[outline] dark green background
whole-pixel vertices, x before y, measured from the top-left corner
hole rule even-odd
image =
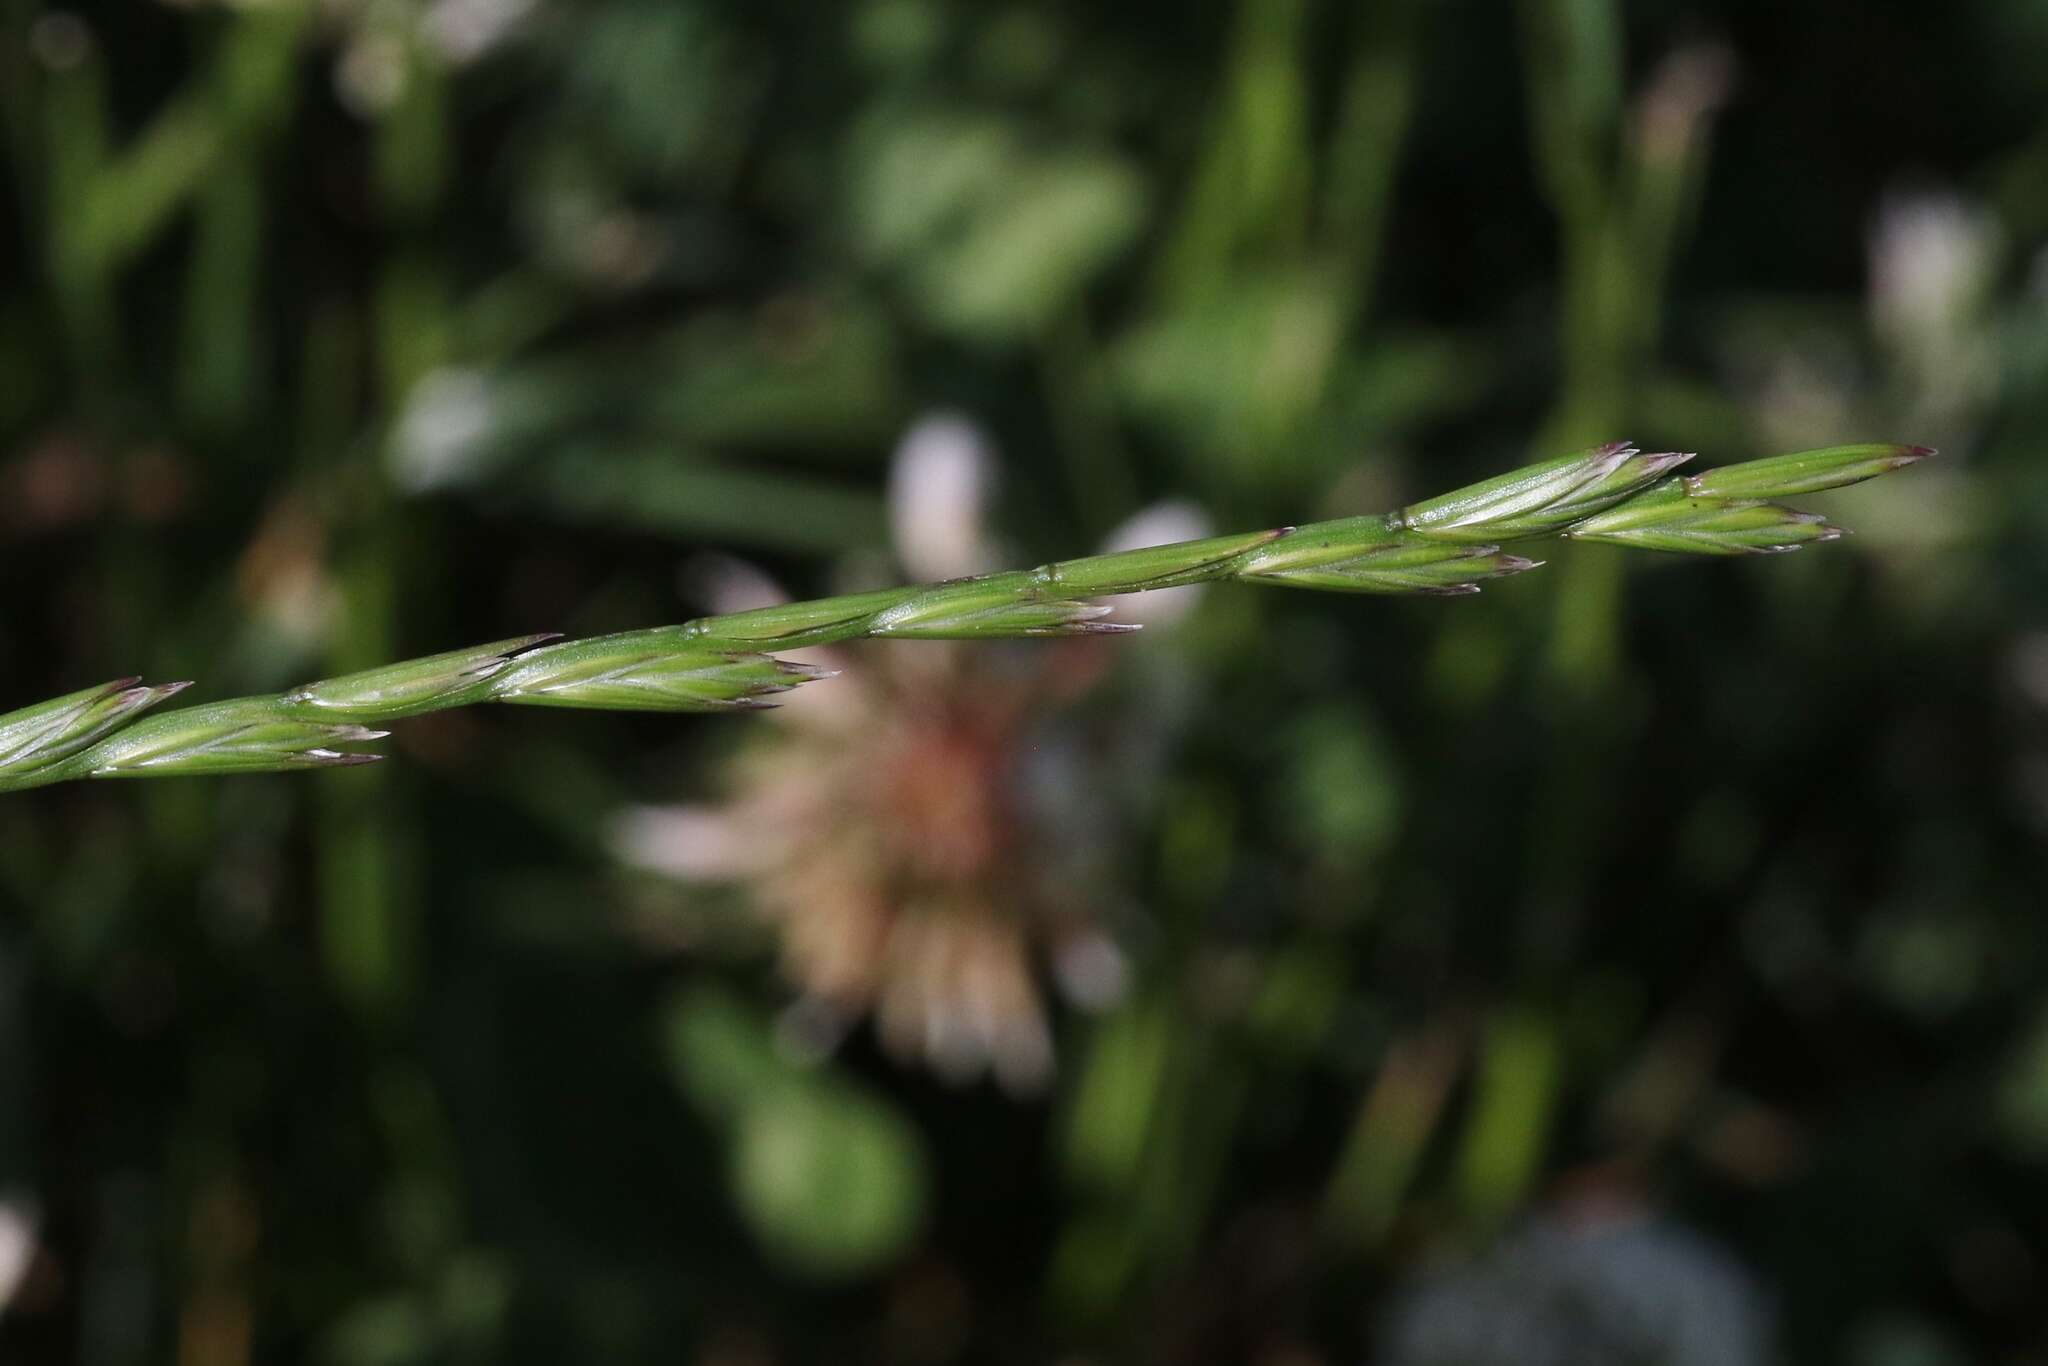
[[[0,1322],[0,1361],[13,1362],[871,1361],[2039,1363],[2048,1359],[2048,611],[2048,10],[2034,2],[1061,3],[540,0],[481,55],[448,50],[446,25],[501,3],[0,3],[0,708],[137,672],[224,697],[532,629],[602,632],[692,615],[678,567],[715,548],[811,593],[888,569],[888,455],[920,414],[964,411],[1004,453],[996,527],[1019,564],[1081,552],[1151,501],[1192,498],[1222,530],[1398,505],[1527,459],[1621,436],[1719,462],[1856,439],[1939,444],[1942,461],[1820,502],[1860,534],[1785,560],[1678,564],[1570,548],[1476,600],[1399,602],[1225,588],[1047,721],[1082,736],[1146,726],[1157,777],[1096,807],[1113,838],[1074,898],[1116,908],[1132,989],[1107,1016],[1054,1008],[1061,1080],[1040,1100],[947,1085],[885,1059],[864,1029],[812,1067],[776,1053],[770,1026],[789,995],[740,895],[690,892],[617,867],[604,832],[625,804],[706,798],[759,721],[495,712],[412,723],[384,766],[330,776],[63,787],[0,799],[0,1206],[38,1208],[37,1254]],[[1677,1299],[1718,1276],[1770,1317],[1767,1349],[1627,1313],[1528,1238],[1547,1230]],[[1418,1346],[1412,1286],[1434,1274],[1456,1320],[1499,1323],[1495,1348]],[[1371,1120],[1393,1060],[1425,1077],[1406,1124]],[[740,1176],[771,1120],[797,1157]],[[695,947],[650,947],[647,916],[680,917]],[[1601,1237],[1657,1229],[1669,1256]]]

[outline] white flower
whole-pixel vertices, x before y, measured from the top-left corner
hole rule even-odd
[[[985,515],[995,477],[995,454],[987,437],[975,423],[959,414],[939,413],[922,418],[907,431],[895,451],[888,486],[890,525],[899,560],[914,580],[941,580],[983,573],[995,567],[996,556],[987,534]]]
[[[1997,384],[1997,347],[1985,316],[2002,253],[2003,236],[1998,220],[1991,212],[1949,193],[1896,195],[1885,200],[1870,236],[1870,306],[1873,326],[1913,385],[1916,429],[1936,427],[1969,412]]]
[[[1897,194],[1885,199],[1870,235],[1869,252],[1871,307],[1875,326],[1894,343],[1910,348],[1932,339],[1946,339],[1969,318],[1996,268],[2000,234],[1994,216],[1951,193]]]

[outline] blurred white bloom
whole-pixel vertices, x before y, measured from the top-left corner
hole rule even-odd
[[[444,368],[426,375],[411,389],[395,428],[388,455],[394,480],[406,491],[420,493],[460,483],[476,473],[483,459],[493,419],[493,397],[487,377],[472,369]]]
[[[28,1269],[35,1250],[36,1219],[32,1207],[17,1192],[0,1196],[0,1310],[9,1303]]]
[[[334,69],[334,88],[339,102],[360,118],[371,120],[392,108],[402,96],[409,75],[405,42],[400,34],[380,29],[365,29],[346,45]]]
[[[683,880],[741,880],[763,871],[780,852],[770,840],[753,838],[722,811],[696,806],[633,806],[620,813],[611,828],[615,855],[631,865]]]
[[[1948,192],[1890,196],[1881,208],[1869,239],[1870,304],[1873,326],[1918,387],[1923,422],[1967,411],[1995,380],[1996,354],[1984,313],[1999,264],[2003,235],[1995,215]]]
[[[1903,341],[1951,330],[1972,310],[1996,264],[2000,234],[1994,216],[1950,193],[1892,195],[1883,203],[1869,240],[1871,303],[1875,324],[1889,336]]]
[[[460,65],[475,60],[501,41],[534,8],[535,0],[434,0],[422,20],[422,31],[430,42],[452,63]]]
[[[1141,510],[1109,533],[1100,549],[1106,554],[1204,538],[1213,532],[1212,524],[1201,508],[1185,500],[1158,503]],[[1185,617],[1199,601],[1204,588],[1201,584],[1137,594],[1114,595],[1106,600],[1115,607],[1115,620],[1148,625],[1165,625]]]
[[[888,489],[888,502],[893,540],[904,569],[916,580],[942,580],[986,572],[995,567],[996,558],[987,538],[985,515],[995,477],[995,455],[987,436],[974,422],[958,414],[943,413],[923,417],[908,430],[895,450]]]
[[[1124,952],[1108,934],[1092,930],[1073,935],[1058,946],[1053,961],[1054,978],[1066,998],[1085,1010],[1105,1010],[1122,1000],[1128,983],[1128,963]]]

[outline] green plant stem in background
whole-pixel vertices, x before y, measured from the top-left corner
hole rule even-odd
[[[1503,550],[1508,543],[1560,537],[1681,553],[1738,555],[1782,552],[1840,537],[1840,527],[1770,500],[1859,482],[1930,456],[1927,448],[1887,445],[1835,447],[1684,476],[1670,472],[1690,457],[1614,444],[1544,462],[1390,513],[1187,542],[1054,563],[1027,570],[794,603],[579,641],[527,636],[324,680],[289,692],[141,715],[183,685],[144,688],[128,679],[0,717],[0,792],[83,778],[235,773],[362,764],[378,757],[348,747],[383,736],[377,727],[418,714],[487,702],[613,710],[680,712],[749,709],[825,671],[761,653],[861,638],[984,639],[1106,633],[1136,628],[1103,620],[1113,608],[1087,599],[1226,579],[1350,592],[1449,596],[1476,593],[1482,581],[1532,569],[1538,562]]]

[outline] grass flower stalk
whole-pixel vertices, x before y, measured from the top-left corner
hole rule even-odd
[[[1532,569],[1541,562],[1506,550],[1507,545],[1559,537],[1676,553],[1723,556],[1780,553],[1839,538],[1842,528],[1773,500],[1841,487],[1906,467],[1934,453],[1923,446],[1863,445],[1833,447],[1685,474],[1671,473],[1692,457],[1616,443],[1533,465],[1394,512],[1118,552],[959,580],[797,602],[583,640],[538,633],[316,682],[283,693],[147,713],[188,684],[145,685],[125,678],[0,717],[0,793],[85,778],[221,774],[357,765],[380,757],[354,747],[384,737],[385,725],[427,712],[488,703],[630,711],[699,712],[753,709],[828,672],[767,653],[854,639],[989,639],[1114,633],[1138,628],[1108,620],[1112,608],[1089,599],[1223,580],[1344,592],[1453,596],[1477,593],[1483,582]]]

